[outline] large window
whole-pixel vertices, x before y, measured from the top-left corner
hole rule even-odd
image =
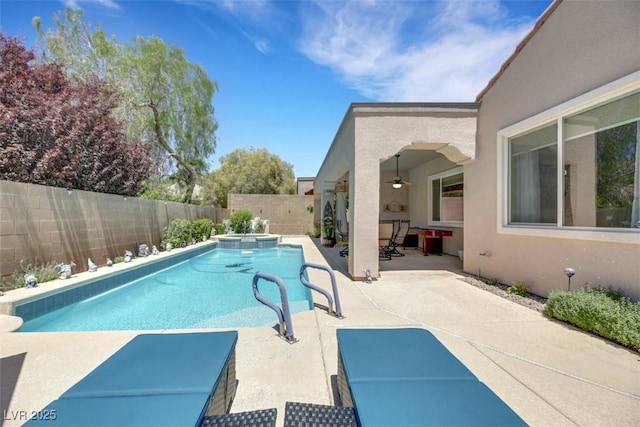
[[[625,228],[640,227],[640,220],[638,208],[640,193],[640,173],[638,125],[640,118],[640,93],[636,93],[564,119],[564,210],[564,225],[569,226]]]
[[[510,223],[537,224],[555,223],[557,215],[556,191],[557,187],[557,126],[553,124],[511,139],[509,145],[510,167],[510,187],[509,191],[510,203]]]
[[[576,113],[558,117],[545,126],[508,138],[508,197],[508,223],[515,225],[546,225],[572,227],[640,228],[640,91],[609,101]]]
[[[429,224],[434,225],[462,225],[464,217],[463,214],[464,187],[463,172],[462,168],[457,168],[435,175],[429,177],[429,200],[430,204],[429,217]]]

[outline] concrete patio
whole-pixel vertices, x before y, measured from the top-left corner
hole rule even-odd
[[[237,347],[237,368],[238,388],[231,412],[275,407],[278,411],[278,425],[282,425],[285,401],[335,404],[337,363],[336,329],[367,327],[421,327],[430,331],[475,374],[531,425],[629,426],[638,425],[640,410],[640,355],[568,326],[548,319],[539,313],[472,286],[464,281],[460,260],[451,256],[423,256],[419,251],[407,250],[407,256],[381,262],[381,277],[372,283],[354,282],[340,272],[338,249],[319,249],[309,237],[284,237],[283,242],[302,245],[308,262],[332,265],[336,273],[345,320],[329,316],[321,309],[293,315],[296,344],[288,344],[270,327],[240,329]],[[24,421],[13,415],[42,409],[136,335],[134,331],[76,333],[10,333],[0,335],[0,401],[3,411],[2,426],[21,425]],[[310,269],[310,282],[329,288],[327,274]],[[427,396],[416,396],[416,405]]]

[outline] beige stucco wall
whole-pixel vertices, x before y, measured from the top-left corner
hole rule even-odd
[[[555,237],[536,237],[498,233],[497,218],[497,131],[632,73],[640,69],[640,30],[640,1],[599,2],[591,1],[564,1],[557,7],[482,99],[478,122],[478,159],[465,166],[465,253],[464,270],[487,277],[495,277],[506,283],[523,279],[534,293],[545,295],[554,288],[566,289],[568,280],[563,273],[564,267],[573,267],[577,271],[572,281],[572,288],[590,282],[594,285],[619,287],[635,298],[640,298],[640,234],[630,235],[635,230],[625,230],[617,243],[616,233],[609,230],[592,231],[593,239],[572,239],[571,232]],[[487,250],[492,256],[479,256]]]
[[[91,258],[99,266],[105,264],[107,255],[112,258],[123,255],[125,249],[137,254],[138,244],[156,245],[159,249],[163,230],[172,219],[179,218],[193,220],[199,218],[208,218],[217,223],[227,216],[226,210],[209,206],[200,206],[160,201],[149,200],[76,190],[69,194],[64,188],[0,181],[0,276],[5,277],[21,270],[20,263],[42,264],[49,262],[76,262],[75,271],[87,271],[87,259]]]
[[[313,223],[314,213],[310,211],[309,207],[313,207],[314,203],[314,196],[296,195],[275,195],[253,194],[228,194],[228,207],[230,214],[239,209],[248,209],[253,215],[269,221],[269,232],[273,234],[288,235],[301,235],[313,233]]]

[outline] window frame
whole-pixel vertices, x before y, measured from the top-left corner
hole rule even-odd
[[[463,201],[464,199],[464,166],[460,166],[435,174],[427,176],[428,200],[427,222],[429,226],[440,227],[462,228],[464,225],[464,221],[437,221],[433,220],[433,213],[432,209],[433,203],[433,181],[437,179],[441,180],[450,176],[461,174],[463,175]],[[442,204],[440,201],[440,208],[442,213]],[[463,203],[463,217],[464,215],[464,201]],[[442,194],[440,194],[440,199],[442,199]]]
[[[509,197],[510,173],[510,139],[542,127],[557,123],[558,165],[564,165],[564,119],[568,117],[631,94],[640,90],[640,71],[638,71],[572,99],[540,113],[501,129],[497,133],[496,143],[497,163],[497,233],[503,234],[575,239],[608,242],[640,244],[640,228],[620,228],[563,226],[564,211],[563,188],[564,182],[563,175],[564,167],[558,167],[557,192],[556,198],[557,215],[555,224],[510,224],[510,201]]]

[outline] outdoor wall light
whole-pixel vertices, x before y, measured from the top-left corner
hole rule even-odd
[[[565,274],[568,278],[568,289],[570,292],[570,286],[571,278],[574,274],[575,276],[575,271],[573,268],[567,267],[569,268],[565,268],[564,271]]]
[[[73,189],[71,187],[67,187],[66,190],[69,196],[70,195],[73,193]]]

